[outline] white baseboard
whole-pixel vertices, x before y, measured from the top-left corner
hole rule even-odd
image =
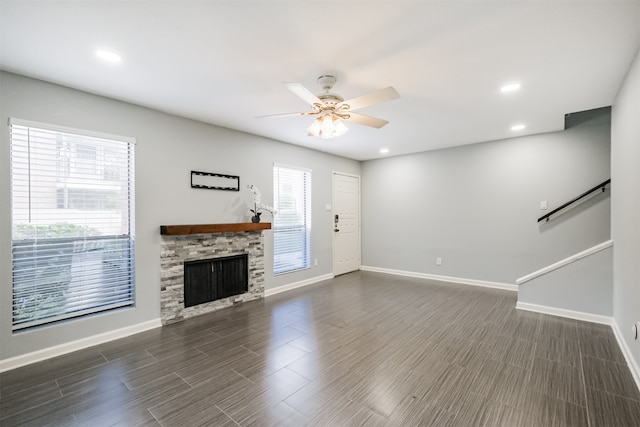
[[[318,276],[293,283],[265,290],[265,297],[271,296],[280,293],[306,286],[325,280],[334,278],[334,274],[324,274],[326,275]]]
[[[518,301],[516,305],[517,309],[562,317],[583,321],[607,325],[613,325],[613,318],[611,317],[589,313],[576,311],[572,310],[540,305],[528,303],[525,303]]]
[[[368,266],[361,266],[360,270],[367,271],[376,272],[396,275],[410,277],[420,278],[438,281],[476,286],[499,289],[513,291],[517,291],[518,289],[516,285],[497,282],[486,281],[464,278],[445,276],[423,273],[413,272]]]
[[[637,387],[640,391],[640,369],[624,339],[621,331],[615,319],[612,324],[612,328],[617,341],[620,348],[625,358],[636,384]]]
[[[162,326],[160,318],[96,335],[51,347],[11,358],[0,360],[0,372],[3,372],[51,358],[121,338]]]

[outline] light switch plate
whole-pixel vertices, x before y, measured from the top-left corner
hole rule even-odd
[[[540,209],[543,210],[547,210],[548,206],[547,201],[541,201],[540,204]]]

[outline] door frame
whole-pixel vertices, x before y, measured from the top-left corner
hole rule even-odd
[[[362,215],[361,202],[361,175],[336,170],[332,170],[331,180],[332,186],[331,222],[332,248],[332,273],[335,278],[336,274],[335,267],[336,242],[334,230],[335,204],[335,191],[334,180],[336,175],[340,175],[357,178],[358,182],[358,198],[357,202],[358,206],[358,228],[357,232],[358,246],[358,269],[354,271],[361,270],[362,262],[362,250],[361,235],[362,223],[361,219]]]

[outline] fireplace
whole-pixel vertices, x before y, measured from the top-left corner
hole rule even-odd
[[[262,231],[271,228],[270,223],[240,223],[232,224],[161,226],[160,281],[160,303],[162,324],[167,324],[198,315],[221,309],[239,303],[253,300],[264,297],[264,248]],[[246,284],[237,292],[236,286],[225,280],[220,290],[212,291],[205,291],[201,289],[196,292],[204,294],[192,298],[185,286],[190,287],[192,279],[199,284],[222,280],[220,275],[224,276],[215,264],[229,259],[235,259],[234,264],[235,273],[229,271],[230,275],[239,274],[239,269],[246,273]],[[193,274],[187,272],[190,266],[195,268]],[[244,266],[237,260],[242,258],[246,260]]]
[[[248,291],[248,273],[247,268],[248,254],[185,262],[184,267],[184,304],[185,308],[241,294]]]

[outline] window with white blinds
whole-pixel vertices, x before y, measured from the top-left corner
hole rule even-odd
[[[134,304],[134,140],[129,138],[105,136],[53,126],[11,119],[10,124],[12,225],[13,331]]]
[[[274,251],[274,274],[281,274],[309,268],[311,264],[311,171],[307,170],[275,165],[274,170],[274,201],[276,212],[273,225]]]

